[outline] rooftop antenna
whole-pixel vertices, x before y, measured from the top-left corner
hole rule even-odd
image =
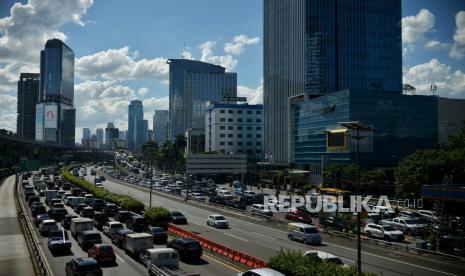
[[[437,87],[435,83],[432,83],[430,87],[430,89],[432,92],[433,96],[434,96],[437,89]]]
[[[184,54],[186,47],[185,42],[183,42],[183,49],[181,54],[181,58],[184,59]]]

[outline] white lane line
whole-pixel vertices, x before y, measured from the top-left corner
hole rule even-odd
[[[268,238],[275,240],[276,240],[276,238],[268,235],[255,232],[251,232],[251,233],[262,236]]]
[[[228,233],[223,233],[223,234],[234,238],[237,239],[241,240],[245,242],[248,242],[248,240],[242,238]]]
[[[124,259],[123,259],[117,254],[115,254],[117,258],[123,262],[124,263],[125,263]]]

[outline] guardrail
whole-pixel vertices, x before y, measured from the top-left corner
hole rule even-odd
[[[233,261],[238,262],[246,266],[253,268],[262,268],[268,266],[267,262],[256,257],[243,253],[207,239],[200,236],[191,232],[175,226],[170,224],[168,228],[168,232],[184,238],[191,238],[197,240],[203,248],[207,249],[218,254],[225,256]]]
[[[26,215],[26,211],[25,207],[19,197],[21,194],[19,190],[20,185],[22,185],[21,181],[18,181],[15,190],[15,200],[17,207],[21,208],[17,209],[17,214],[27,243],[30,248],[30,252],[36,263],[36,269],[39,275],[46,276],[52,276],[54,275],[47,261],[46,260],[45,255],[42,249],[39,245],[39,242],[36,236],[33,232],[33,227]]]

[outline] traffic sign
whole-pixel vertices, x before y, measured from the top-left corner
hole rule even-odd
[[[35,171],[39,170],[40,166],[40,161],[38,160],[21,160],[20,162],[20,166],[21,170],[26,171]]]

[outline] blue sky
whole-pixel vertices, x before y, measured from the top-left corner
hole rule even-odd
[[[75,52],[76,62],[75,104],[77,109],[77,141],[81,139],[81,127],[104,127],[109,120],[121,128],[126,128],[128,101],[136,98],[144,100],[146,118],[151,122],[151,115],[155,109],[167,108],[168,100],[167,69],[164,58],[179,58],[184,49],[187,56],[223,65],[230,70],[238,73],[238,92],[254,103],[261,102],[262,88],[262,0],[236,0],[232,1],[204,0],[174,0],[166,1],[140,0],[136,1],[122,0],[36,0],[22,1],[22,5],[12,6],[16,1],[0,0],[0,128],[15,130],[16,106],[16,83],[20,72],[38,71],[38,56],[46,39],[53,36],[64,39]],[[450,97],[465,98],[465,0],[407,0],[403,2],[404,81],[417,87],[417,94],[428,94],[431,81],[437,84],[439,94]],[[459,26],[455,23],[458,17]]]

